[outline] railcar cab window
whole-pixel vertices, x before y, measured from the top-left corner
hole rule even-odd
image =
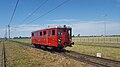
[[[58,29],[58,36],[61,36],[62,34],[62,29]]]
[[[70,37],[70,30],[68,30],[68,34]]]
[[[40,33],[40,36],[42,36],[42,30]]]
[[[55,35],[55,30],[52,30],[52,35]]]
[[[44,31],[44,37],[46,35],[46,31]]]

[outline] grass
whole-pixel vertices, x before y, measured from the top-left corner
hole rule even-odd
[[[81,43],[81,41],[74,41],[75,43],[76,44],[72,47],[67,47],[66,49],[75,51],[80,53],[89,55],[96,56],[96,53],[102,53],[102,57],[104,58],[116,60],[120,60],[120,45],[118,44],[106,43],[108,44],[104,43]],[[16,40],[20,42],[23,41],[21,42],[26,42],[30,43],[30,40]],[[114,38],[110,40],[115,40],[116,37],[112,37],[110,38]],[[99,38],[100,40],[101,36],[100,38],[99,37],[95,37],[97,41],[98,38]],[[77,40],[77,38],[75,39],[74,37],[73,40]],[[81,37],[84,38],[86,37]],[[91,40],[92,42],[92,39]],[[94,40],[95,42],[95,39]]]
[[[109,59],[118,60],[120,61],[120,37],[78,37],[76,38],[77,37],[73,38],[74,43],[75,41],[75,46],[71,48],[67,48],[67,49],[76,51],[80,53],[86,54],[94,56],[96,56],[96,53],[102,53],[102,57],[105,58]]]
[[[12,40],[17,41],[25,43],[30,43],[31,45],[31,39],[14,39]]]
[[[120,62],[120,46],[110,46],[106,45],[108,46],[103,45],[105,46],[99,45],[98,45],[90,44],[92,45],[86,44],[83,45],[83,44],[78,45],[76,44],[72,47],[67,47],[66,49],[75,51],[80,53],[89,55],[96,56],[96,53],[101,53],[103,58],[105,58],[115,60],[119,60]]]
[[[72,66],[77,67],[89,67],[89,64],[84,64],[86,63],[76,61],[72,59],[66,58],[64,56],[58,55],[45,51],[42,50],[29,47],[20,45],[21,44],[10,42],[5,42],[6,50],[7,63],[7,67],[74,67]]]

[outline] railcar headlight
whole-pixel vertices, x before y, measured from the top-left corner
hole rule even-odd
[[[60,38],[59,40],[58,38],[58,42],[61,42]]]
[[[59,38],[58,40],[58,44],[61,44],[61,40]]]

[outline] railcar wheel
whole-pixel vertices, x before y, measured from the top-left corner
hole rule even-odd
[[[57,47],[52,47],[52,50],[55,50],[53,51],[57,50]]]
[[[36,49],[37,48],[41,48],[41,45],[36,45],[38,44],[34,45]]]
[[[38,48],[41,48],[41,45],[38,45]]]
[[[59,47],[58,46],[57,51],[62,51],[63,47]]]
[[[47,50],[47,46],[44,46],[44,49]]]
[[[36,49],[37,47],[37,45],[33,45],[35,46]]]

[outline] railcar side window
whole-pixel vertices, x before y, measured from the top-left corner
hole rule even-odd
[[[34,33],[32,33],[32,38],[34,35]]]
[[[46,31],[44,31],[44,35],[46,35]]]
[[[55,35],[55,30],[52,30],[52,35]]]
[[[36,37],[36,32],[34,32],[33,34],[32,32],[32,37]]]
[[[58,36],[61,36],[62,34],[62,30],[60,28],[58,31]]]
[[[40,32],[40,36],[42,36],[42,32]]]
[[[51,31],[49,29],[48,31],[48,36],[52,35],[51,34]]]

